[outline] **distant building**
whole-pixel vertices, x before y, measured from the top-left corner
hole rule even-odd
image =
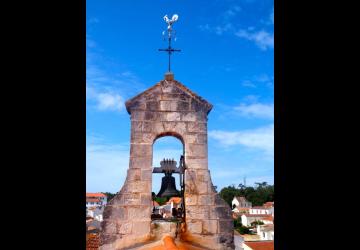
[[[251,223],[256,221],[260,221],[264,223],[265,224],[273,224],[273,218],[271,215],[261,214],[242,214],[241,217],[241,221],[242,225],[247,226],[247,227],[251,226]]]
[[[101,222],[103,219],[102,214],[103,216],[104,206],[100,206],[98,207],[89,207],[87,210],[87,216],[94,218],[96,220]]]
[[[252,207],[252,203],[246,200],[246,198],[242,196],[235,196],[232,201],[232,211],[235,213],[248,213],[250,208]]]
[[[92,207],[103,206],[107,204],[107,196],[105,194],[101,193],[86,193],[86,206],[87,208]]]
[[[257,233],[260,237],[261,240],[274,240],[274,225],[272,224],[269,224],[265,225],[257,225]]]
[[[273,207],[257,206],[256,206],[249,209],[249,213],[252,214],[264,214],[269,215],[273,214]]]

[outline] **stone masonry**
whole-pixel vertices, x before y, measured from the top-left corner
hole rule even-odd
[[[212,105],[191,91],[168,74],[165,79],[126,102],[126,108],[131,117],[131,142],[129,167],[124,185],[119,192],[107,205],[104,210],[101,237],[101,250],[130,249],[152,241],[156,238],[151,228],[152,194],[152,148],[156,139],[165,136],[173,136],[177,138],[183,143],[186,169],[185,174],[185,195],[186,229],[180,236],[182,240],[204,248],[218,250],[222,249],[227,250],[234,249],[233,238],[233,224],[230,207],[220,197],[215,191],[213,186],[208,168],[207,125],[207,115],[212,110]]]

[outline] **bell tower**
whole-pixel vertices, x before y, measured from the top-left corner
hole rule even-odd
[[[101,239],[101,249],[129,249],[140,244],[151,242],[154,238],[151,227],[152,199],[151,195],[152,177],[152,147],[155,140],[160,137],[170,135],[178,138],[184,143],[184,162],[185,166],[184,179],[185,230],[178,235],[182,241],[187,242],[210,249],[234,249],[233,238],[233,224],[230,207],[215,191],[208,168],[207,117],[212,108],[212,105],[177,81],[166,75],[167,80],[163,80],[126,102],[126,108],[131,117],[131,142],[129,167],[124,185],[116,196],[106,205],[103,217]]]
[[[153,208],[152,199],[152,173],[165,170],[165,182],[171,186],[172,178],[171,173],[178,171],[182,178],[182,195],[184,208],[181,229],[176,233],[176,237],[182,242],[205,249],[220,250],[234,250],[233,220],[230,206],[217,194],[212,182],[208,165],[207,125],[208,115],[212,108],[211,104],[174,79],[174,75],[170,70],[170,57],[173,52],[177,51],[170,46],[174,32],[172,28],[173,23],[178,20],[178,16],[174,15],[171,20],[166,15],[164,19],[168,25],[167,32],[168,48],[160,50],[168,52],[169,57],[168,70],[163,80],[126,102],[126,108],[131,120],[131,135],[129,167],[124,185],[115,197],[106,206],[103,215],[100,238],[100,250],[106,250],[135,249],[157,240],[161,235],[154,229],[151,217]],[[174,136],[182,142],[184,149],[184,154],[181,159],[179,169],[175,167],[174,162],[163,162],[161,168],[152,168],[153,145],[155,140],[164,136]],[[172,188],[164,187],[164,191],[173,192]]]

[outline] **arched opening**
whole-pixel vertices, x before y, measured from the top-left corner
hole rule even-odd
[[[153,155],[152,164],[153,168],[152,183],[153,208],[152,219],[171,220],[183,218],[184,211],[183,194],[184,187],[183,172],[185,148],[181,136],[172,133],[160,134],[154,141],[153,146]]]

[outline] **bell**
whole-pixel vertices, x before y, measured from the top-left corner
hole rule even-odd
[[[171,176],[173,174],[169,173],[165,173],[165,175],[162,179],[161,188],[158,194],[157,193],[157,197],[168,197],[179,196],[180,194],[178,190],[176,189],[175,178]]]

